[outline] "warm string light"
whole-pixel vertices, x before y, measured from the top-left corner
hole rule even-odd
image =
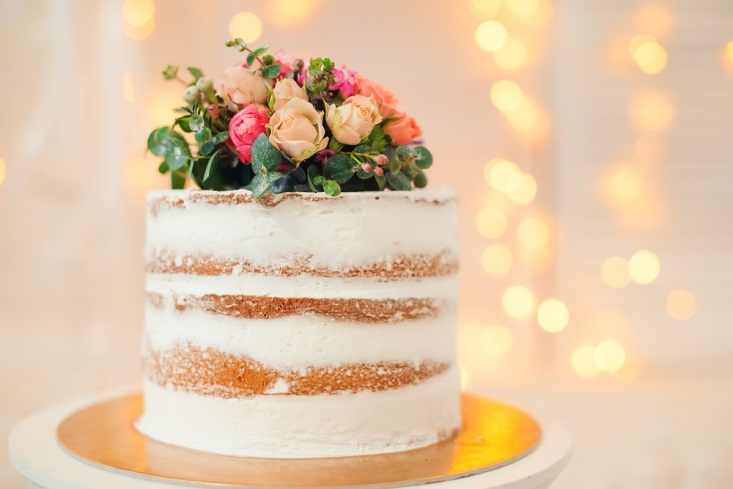
[[[653,93],[638,97],[632,101],[631,108],[631,118],[636,126],[645,131],[662,131],[670,126],[675,116],[675,110],[671,101],[663,95],[657,93]]]
[[[537,310],[537,317],[540,327],[544,330],[550,333],[556,333],[565,329],[569,322],[569,311],[566,305],[562,300],[555,298],[548,298],[541,302]]]
[[[267,4],[269,10],[268,17],[273,24],[284,27],[293,25],[302,22],[313,14],[320,4],[320,0],[270,0]]]
[[[657,41],[654,37],[644,34],[640,34],[631,39],[629,43],[628,48],[630,55],[641,71],[647,74],[653,74],[660,73],[666,66],[668,57],[666,51]]]
[[[505,233],[507,226],[507,219],[505,214],[499,209],[492,207],[488,207],[480,210],[476,218],[476,226],[480,234],[485,237],[491,239],[500,237]]]
[[[660,261],[656,254],[648,250],[641,250],[634,253],[629,260],[628,266],[629,276],[633,281],[639,284],[644,285],[650,284],[656,280],[660,271]]]
[[[527,318],[534,313],[536,302],[535,296],[531,290],[524,286],[518,285],[514,285],[505,290],[502,297],[502,304],[506,313],[513,318],[518,319],[522,319]]]
[[[2,185],[6,175],[6,164],[4,160],[0,158],[0,185]]]
[[[620,375],[620,380],[632,380],[638,376],[639,368],[638,362],[635,362],[633,375],[629,375],[630,371],[624,374],[624,368],[627,364],[628,355],[624,347],[617,340],[608,338],[595,345],[591,344],[583,344],[575,348],[571,357],[571,365],[573,370],[579,377],[588,378],[594,377],[602,373]]]
[[[507,40],[507,31],[505,27],[502,23],[495,20],[487,20],[489,21],[482,22],[476,29],[474,36],[476,42],[482,50],[490,52],[497,51],[503,47]]]
[[[232,38],[241,38],[247,43],[255,42],[261,35],[263,31],[263,24],[259,16],[251,12],[239,12],[230,19],[229,26],[229,33]]]
[[[470,11],[474,17],[481,19],[494,17],[499,11],[502,5],[502,0],[471,0],[469,6]]]
[[[665,307],[666,311],[671,318],[680,321],[686,320],[692,317],[696,311],[697,307],[697,299],[690,291],[683,289],[678,289],[669,293],[666,299]]]
[[[122,6],[123,14],[123,29],[125,33],[130,39],[137,40],[142,40],[149,36],[154,27],[154,22],[155,6],[151,0],[125,0]]]

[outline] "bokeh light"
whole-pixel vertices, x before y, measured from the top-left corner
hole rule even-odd
[[[131,77],[128,71],[123,76],[122,84],[123,94],[123,98],[126,102],[133,103],[135,100]]]
[[[152,21],[155,11],[155,6],[151,0],[125,0],[123,4],[123,16],[125,23],[126,23],[134,27],[142,27]]]
[[[607,259],[604,263],[601,271],[603,281],[609,286],[613,288],[621,288],[629,284],[630,280],[628,264],[628,260],[622,257],[616,256]]]
[[[538,12],[540,5],[540,0],[507,0],[507,7],[513,12],[519,16],[524,17],[530,17],[534,15]]]
[[[466,391],[469,385],[470,379],[468,371],[465,366],[461,366],[460,368],[461,378],[461,391]]]
[[[729,41],[726,45],[726,54],[727,52],[728,59],[732,64],[733,62],[733,41]]]
[[[537,184],[535,178],[530,174],[526,172],[518,172],[508,176],[505,187],[506,194],[509,200],[516,205],[529,205],[534,199],[537,192]]]
[[[554,333],[562,331],[567,327],[569,320],[569,312],[567,306],[562,300],[555,298],[548,298],[541,302],[537,310],[537,317],[540,327],[547,332]]]
[[[490,20],[480,23],[475,32],[475,41],[482,50],[489,51],[495,51],[503,47],[507,39],[507,32],[505,26],[500,22],[493,20]]]
[[[571,359],[571,364],[574,372],[579,376],[585,378],[592,378],[600,373],[595,361],[595,352],[596,348],[592,345],[588,344],[584,344],[577,347],[573,352]]]
[[[502,302],[505,312],[510,316],[517,319],[526,318],[532,315],[534,311],[536,302],[534,294],[526,287],[519,285],[507,288],[502,297]]]
[[[476,227],[480,234],[485,237],[491,239],[499,237],[504,234],[507,226],[507,219],[505,214],[501,210],[491,207],[480,210],[476,218]]]
[[[613,167],[604,177],[602,183],[602,192],[607,202],[612,205],[627,204],[635,202],[641,195],[644,189],[644,179],[640,171],[632,165],[622,164]]]
[[[483,269],[490,275],[495,276],[502,276],[509,272],[513,263],[513,254],[509,248],[501,244],[493,244],[486,247],[481,254],[481,261]]]
[[[617,380],[623,382],[631,382],[635,380],[640,376],[641,370],[641,360],[636,356],[626,351],[625,357],[625,361],[623,365],[620,369],[613,373],[613,377]]]
[[[0,185],[2,185],[6,175],[6,164],[4,160],[0,158]]]
[[[149,22],[140,27],[137,27],[127,23],[123,23],[123,30],[126,36],[131,39],[137,41],[141,41],[147,38],[151,34],[154,29],[154,21],[152,18]]]
[[[520,105],[515,109],[504,112],[504,114],[512,127],[521,132],[529,132],[541,129],[540,126],[542,114],[537,106],[525,96],[523,96]],[[538,131],[538,135],[542,135],[542,133]]]
[[[480,336],[480,342],[483,349],[491,356],[497,357],[505,354],[510,350],[513,343],[512,334],[508,328],[499,324],[492,324],[482,329]]]
[[[484,168],[484,178],[487,184],[499,192],[506,192],[508,183],[513,176],[521,172],[517,164],[504,159],[495,159],[488,162]]]
[[[633,37],[629,44],[629,51],[634,61],[642,72],[649,74],[655,74],[660,72],[666,67],[668,58],[666,50],[653,37],[646,35],[640,35]]]
[[[496,15],[502,6],[502,0],[470,0],[469,8],[472,14],[476,17],[481,19],[482,18],[492,17]]]
[[[654,282],[658,276],[660,271],[660,261],[656,254],[648,250],[641,250],[634,253],[629,260],[628,268],[630,278],[636,283],[644,285]]]
[[[635,147],[637,156],[640,161],[647,164],[655,164],[660,162],[666,157],[666,145],[663,138],[656,134],[651,133],[640,136]]]
[[[643,130],[650,131],[660,131],[666,129],[673,121],[675,114],[675,110],[671,101],[664,96],[659,94],[650,94],[638,97],[632,101],[631,110],[631,117],[636,126]]]
[[[666,310],[669,316],[674,319],[679,321],[686,320],[692,317],[696,311],[697,307],[697,299],[690,291],[683,289],[678,289],[669,293],[666,300]]]
[[[280,26],[291,26],[297,23],[302,22],[313,14],[319,5],[320,0],[271,0],[267,2],[269,20],[274,24]]]
[[[523,66],[527,61],[528,55],[527,48],[524,43],[517,39],[509,37],[506,41],[503,47],[494,52],[494,59],[498,66],[506,70],[515,70]]]
[[[229,33],[232,38],[241,38],[247,43],[256,41],[261,35],[263,31],[263,24],[259,16],[251,12],[239,12],[232,17],[229,23]]]
[[[599,370],[608,373],[618,372],[624,365],[626,358],[626,353],[624,347],[617,341],[612,339],[608,339],[601,342],[595,347],[594,354],[594,361]]]
[[[504,79],[506,80],[499,80],[492,85],[490,92],[490,97],[493,104],[500,110],[506,112],[518,109],[522,103],[524,96],[523,91],[516,82]]]
[[[523,220],[517,227],[517,238],[520,245],[529,250],[536,250],[544,247],[548,244],[550,234],[548,226],[543,220],[535,217],[530,217]]]

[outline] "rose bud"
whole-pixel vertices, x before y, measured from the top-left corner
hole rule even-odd
[[[374,168],[371,164],[367,163],[363,163],[361,167],[363,171],[367,173],[371,173],[374,169]]]
[[[213,82],[211,78],[205,77],[200,77],[196,83],[196,87],[199,91],[204,92],[208,92],[212,90],[213,88]]]
[[[379,154],[374,157],[374,161],[376,165],[382,166],[388,164],[389,160],[387,156],[383,154]]]
[[[193,104],[199,100],[200,93],[198,89],[193,86],[189,86],[184,92],[182,97],[188,104]]]
[[[206,109],[208,114],[212,119],[216,119],[219,117],[220,113],[218,105],[213,104],[209,105],[208,105]]]
[[[375,167],[374,170],[373,169],[375,175],[379,176],[383,176],[384,172],[384,170],[380,167]]]

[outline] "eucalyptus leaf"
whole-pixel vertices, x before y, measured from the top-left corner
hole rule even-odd
[[[170,152],[171,148],[168,138],[170,131],[170,127],[165,126],[154,130],[150,134],[147,143],[148,148],[155,156],[165,156]]]
[[[344,183],[350,179],[354,175],[355,171],[354,164],[349,155],[343,154],[337,154],[329,158],[323,169],[323,174],[325,178],[336,181],[338,183]]]
[[[413,177],[413,182],[416,188],[424,188],[427,184],[427,178],[425,174],[420,170],[418,170],[418,171],[414,178]]]
[[[177,132],[172,130],[169,135],[168,139],[174,146],[178,147],[185,156],[192,158],[192,155],[188,143],[185,139],[181,134]]]
[[[384,190],[386,186],[387,182],[386,177],[383,175],[375,175],[375,180],[378,185],[380,190]]]
[[[271,193],[276,194],[287,192],[294,192],[296,182],[292,175],[284,175],[284,176],[275,181],[270,187],[269,189]]]
[[[340,185],[334,180],[327,180],[323,187],[326,194],[334,197],[340,195],[341,191]]]
[[[270,45],[266,45],[259,48],[258,48],[254,51],[254,55],[256,56],[260,56],[264,54],[269,49]]]
[[[181,168],[185,166],[189,159],[184,156],[179,154],[171,153],[165,157],[164,161],[169,168],[173,171],[179,170]]]
[[[207,156],[211,154],[216,146],[215,142],[213,140],[209,140],[202,144],[199,149],[199,156]]]
[[[195,133],[195,140],[199,143],[203,143],[209,141],[211,138],[211,130],[207,127],[204,126],[199,130]]]
[[[164,174],[171,170],[170,169],[166,161],[165,160],[159,165],[158,169],[159,173]]]
[[[279,64],[275,63],[265,67],[262,70],[262,74],[263,78],[267,79],[271,79],[277,77],[280,73],[283,67]]]
[[[251,53],[249,53],[246,58],[246,62],[247,66],[251,68],[253,65],[256,59],[255,54]]]
[[[384,173],[390,188],[394,190],[399,190],[403,191],[412,190],[412,186],[411,181],[404,173],[400,173],[396,174],[389,172]]]
[[[182,189],[185,187],[186,179],[186,173],[184,172],[173,171],[171,174],[171,185],[172,189]]]
[[[229,139],[229,135],[227,131],[223,131],[218,133],[214,136],[213,142],[218,145],[219,144]]]
[[[201,130],[204,126],[204,120],[202,116],[198,114],[194,114],[189,117],[188,123],[188,127],[193,131],[197,131]],[[184,117],[180,119],[185,119]]]
[[[256,138],[251,148],[251,153],[253,169],[256,173],[260,173],[263,167],[268,172],[277,170],[280,166],[282,159],[280,152],[270,143],[267,137],[264,133],[260,133]]]
[[[432,167],[433,159],[432,155],[428,149],[422,146],[416,146],[413,151],[417,158],[416,158],[415,162],[418,168],[423,170]]]
[[[270,172],[265,174],[257,173],[252,180],[252,191],[254,195],[255,199],[259,199],[266,194],[271,185],[282,177],[282,174],[278,172]]]
[[[184,132],[192,132],[192,131],[189,124],[190,124],[190,115],[186,115],[178,118],[174,120],[174,126],[178,125],[180,129]]]
[[[396,147],[396,154],[401,157],[411,156],[412,154],[412,150],[409,146],[403,145]]]
[[[201,69],[194,67],[188,67],[187,69],[196,80],[197,80],[205,75],[204,74]]]

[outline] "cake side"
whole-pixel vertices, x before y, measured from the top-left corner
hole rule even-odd
[[[218,453],[274,457],[308,457],[381,453],[425,446],[453,434],[460,427],[458,371],[455,356],[457,241],[455,200],[450,190],[420,192],[366,192],[330,197],[319,194],[279,194],[255,202],[248,192],[169,191],[152,193],[148,198],[147,285],[146,325],[143,346],[145,374],[145,413],[138,426],[143,432],[162,441]]]

